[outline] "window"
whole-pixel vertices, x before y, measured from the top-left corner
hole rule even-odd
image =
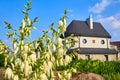
[[[92,40],[92,43],[95,43],[95,40]]]
[[[103,40],[101,40],[101,44],[105,44],[105,41]]]
[[[85,59],[88,60],[90,59],[90,55],[85,55]]]
[[[84,38],[82,42],[85,44],[87,43],[87,40],[85,39]]]
[[[108,55],[104,55],[104,61],[108,61]]]

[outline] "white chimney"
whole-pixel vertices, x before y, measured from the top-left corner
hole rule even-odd
[[[89,24],[90,29],[93,29],[93,22],[92,15],[90,15],[88,19],[87,17],[87,21],[86,19],[88,26]]]

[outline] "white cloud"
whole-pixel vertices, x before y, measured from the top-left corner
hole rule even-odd
[[[103,0],[99,3],[96,3],[94,6],[89,8],[89,12],[97,13],[101,13],[109,4],[110,6],[111,1],[109,0]]]
[[[98,21],[104,24],[107,24],[116,29],[120,28],[120,13],[118,14],[104,18],[104,17],[99,18]]]

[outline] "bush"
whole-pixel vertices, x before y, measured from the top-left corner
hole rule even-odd
[[[66,66],[60,66],[56,69],[59,70],[65,70],[72,67],[73,68],[77,70],[77,71],[84,72],[90,72],[102,75],[104,77],[109,80],[120,80],[120,76],[119,78],[120,74],[120,62],[116,61],[112,61],[108,62],[109,61],[103,62],[102,62],[98,60],[93,60],[95,61],[91,60],[82,60],[84,59],[76,60],[78,59],[74,60]]]
[[[4,67],[5,58],[4,54],[0,54],[0,67]]]

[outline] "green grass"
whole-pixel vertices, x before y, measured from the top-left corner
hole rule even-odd
[[[113,61],[107,62],[109,61],[103,62],[102,62],[98,60],[93,61],[91,60],[81,60],[83,59],[77,60],[78,59],[74,60],[66,66],[63,66],[57,67],[57,70],[65,70],[72,67],[76,69],[77,69],[78,72],[90,72],[102,75],[104,77],[108,80],[120,80],[120,62],[118,61]]]

